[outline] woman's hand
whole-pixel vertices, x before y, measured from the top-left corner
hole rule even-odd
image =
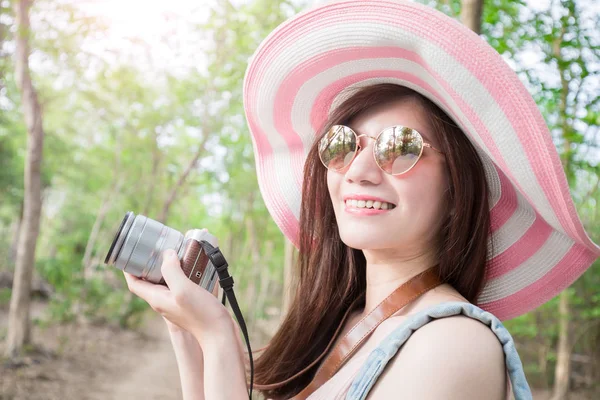
[[[167,317],[162,316],[162,317],[166,324],[169,333],[174,334],[172,333],[181,334],[189,334],[188,330],[183,329],[176,325],[166,318]]]
[[[192,333],[200,342],[222,334],[224,330],[229,330],[233,329],[231,317],[226,309],[213,294],[195,284],[185,276],[180,266],[180,262],[174,250],[166,250],[163,254],[163,263],[160,270],[168,287],[152,283],[136,277],[124,271],[129,290],[143,299],[168,322],[167,325],[171,333],[180,329]]]
[[[176,325],[166,318],[167,317],[162,316],[162,317],[166,324],[169,333],[172,334],[180,334],[191,335],[187,330],[183,329]],[[213,293],[214,296],[218,298],[219,292],[219,285],[218,283],[214,285]]]

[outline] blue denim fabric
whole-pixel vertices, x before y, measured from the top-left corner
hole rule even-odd
[[[493,315],[472,304],[457,302],[443,303],[422,311],[410,318],[386,337],[376,349],[371,352],[352,384],[345,399],[350,400],[365,399],[371,389],[389,361],[409,338],[413,332],[435,319],[461,314],[478,320],[488,325],[498,338],[503,347],[508,375],[511,383],[515,400],[531,400],[532,396],[529,386],[526,380],[522,364],[510,334],[500,321]]]

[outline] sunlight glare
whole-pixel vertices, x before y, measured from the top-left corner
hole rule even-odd
[[[182,19],[186,20],[192,15],[207,18],[210,6],[215,2],[208,0],[170,0],[166,1],[148,0],[96,0],[78,3],[81,9],[104,20],[109,28],[111,36],[147,39],[152,39],[163,34],[172,22]]]

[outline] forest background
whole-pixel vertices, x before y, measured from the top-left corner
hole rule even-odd
[[[41,379],[14,372],[31,369],[27,354],[39,354],[43,345],[36,338],[46,330],[68,326],[72,334],[82,327],[111,327],[111,332],[143,330],[149,307],[127,291],[121,272],[102,264],[114,233],[127,209],[151,217],[181,231],[205,227],[218,238],[236,279],[236,292],[248,321],[255,348],[265,343],[275,330],[287,307],[294,249],[271,220],[258,190],[251,141],[243,112],[242,83],[248,59],[263,38],[283,20],[315,2],[310,0],[115,1],[69,0],[0,0],[0,311],[0,336],[4,357],[0,373],[0,399],[19,398],[21,382],[28,389],[27,380]],[[532,93],[553,134],[582,221],[595,242],[600,242],[600,4],[592,0],[429,0],[423,2],[458,19],[483,36],[517,72]],[[537,310],[505,323],[517,341],[529,383],[552,393],[553,399],[565,399],[573,393],[600,399],[600,265],[598,261],[568,289]],[[61,336],[50,358],[60,359],[75,334]],[[17,313],[7,319],[10,300]]]

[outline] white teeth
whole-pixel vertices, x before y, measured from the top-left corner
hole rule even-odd
[[[379,209],[386,210],[394,208],[391,204],[384,202],[368,200],[366,201],[362,200],[348,199],[345,203],[347,207],[356,208],[366,208]]]

